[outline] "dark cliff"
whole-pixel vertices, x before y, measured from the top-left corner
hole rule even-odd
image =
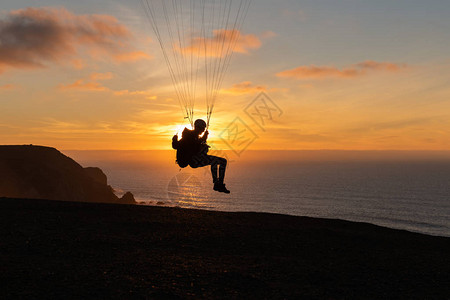
[[[134,198],[130,196],[119,198],[114,194],[112,189],[107,183],[105,174],[99,168],[84,168],[72,159],[53,148],[29,145],[21,146],[0,146],[0,197],[29,198],[84,202],[101,202],[114,203],[135,204]]]

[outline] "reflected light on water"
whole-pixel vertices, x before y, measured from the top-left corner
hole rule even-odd
[[[203,184],[201,180],[193,174],[188,172],[181,172],[173,177],[170,181],[167,188],[169,200],[172,202],[172,205],[187,208],[210,208],[207,204],[209,199],[205,192]]]

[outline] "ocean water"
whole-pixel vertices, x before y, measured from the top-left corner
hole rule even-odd
[[[107,156],[90,158],[77,152],[70,155],[84,166],[98,166],[108,175],[108,182],[116,191],[119,196],[129,190],[141,204],[175,206],[213,210],[230,211],[249,211],[279,213],[292,215],[342,219],[346,220],[366,222],[387,227],[440,236],[450,236],[450,160],[416,161],[371,160],[319,161],[283,161],[269,160],[237,161],[230,164],[226,176],[227,187],[231,190],[231,194],[227,195],[213,191],[209,168],[193,169],[188,168],[180,170],[170,158],[165,162],[148,155],[138,159],[127,157],[117,160]]]

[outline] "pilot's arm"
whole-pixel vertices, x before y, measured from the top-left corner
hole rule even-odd
[[[178,135],[174,135],[172,139],[172,148],[174,149],[178,149],[178,147],[180,143],[178,140]]]
[[[209,133],[207,130],[206,130],[203,136],[200,138],[201,142],[206,143]]]

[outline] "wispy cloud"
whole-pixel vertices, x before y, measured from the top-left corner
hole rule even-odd
[[[61,84],[57,87],[63,91],[73,90],[84,91],[108,91],[109,89],[97,81],[108,80],[114,77],[110,71],[106,73],[93,73],[86,79],[79,79],[72,83],[67,85]]]
[[[269,30],[270,31],[266,31],[262,33],[261,38],[266,39],[270,39],[275,37],[279,35],[278,34],[274,32]]]
[[[85,134],[89,135],[96,134],[133,134],[142,135],[155,134],[159,132],[157,128],[153,128],[149,122],[138,121],[134,120],[117,120],[113,122],[111,121],[100,121],[92,123],[88,123],[79,121],[68,121],[51,118],[40,119],[31,129],[34,132],[60,134]]]
[[[397,120],[383,121],[377,121],[367,122],[360,124],[356,127],[348,128],[346,129],[345,133],[354,133],[359,134],[373,132],[396,131],[403,131],[407,129],[413,129],[431,127],[436,124],[443,124],[448,120],[447,116],[443,115],[436,116],[432,116],[413,118],[409,118]]]
[[[86,92],[106,92],[111,93],[115,96],[139,96],[143,97],[148,100],[155,100],[157,97],[151,91],[143,90],[115,90],[105,86],[100,81],[106,81],[110,80],[114,78],[114,74],[110,72],[105,73],[91,73],[88,77],[75,80],[73,83],[67,84],[59,84],[57,88],[61,91],[69,92],[73,91]]]
[[[0,91],[3,91],[12,90],[16,88],[16,86],[12,84],[4,84],[6,85],[1,85],[0,87]]]
[[[109,80],[113,78],[114,76],[111,72],[108,72],[104,73],[93,73],[89,76],[90,80],[94,81],[103,80]]]
[[[0,72],[10,68],[18,68],[29,69],[45,67],[49,63],[70,63],[79,69],[83,65],[80,59],[70,59],[81,53],[87,53],[98,59],[108,58],[116,62],[130,61],[138,59],[147,59],[151,57],[147,54],[137,50],[130,46],[133,36],[126,26],[120,24],[116,18],[108,15],[76,15],[63,8],[28,8],[10,12],[0,23]]]
[[[81,69],[85,68],[86,64],[82,59],[77,58],[72,60],[71,59],[70,63],[74,69],[80,70]]]
[[[135,90],[136,91],[124,90],[119,90],[117,91],[113,91],[113,94],[116,96],[142,96],[146,98],[144,99],[151,100],[156,100],[157,98],[158,97],[149,91]]]
[[[398,72],[407,68],[406,64],[402,64],[386,62],[366,61],[364,62],[358,63],[345,68],[340,69],[332,66],[302,66],[292,69],[283,71],[276,74],[278,77],[300,79],[316,79],[339,78],[355,78],[364,76],[374,72]]]
[[[201,37],[196,37],[192,39],[191,45],[178,50],[183,53],[192,53],[199,56],[216,57],[222,57],[227,53],[227,49],[232,49],[233,45],[235,45],[233,51],[239,53],[248,54],[250,50],[254,50],[260,48],[262,44],[261,39],[255,35],[251,34],[244,35],[238,30],[229,30],[222,29],[213,31],[213,36],[209,38]]]
[[[89,91],[105,91],[108,89],[100,84],[101,83],[95,82],[87,82],[86,83],[84,79],[79,79],[74,82],[74,83],[66,85],[61,85],[58,87],[62,90],[70,90]]]
[[[131,52],[118,53],[114,55],[113,54],[114,59],[118,62],[132,62],[137,61],[143,59],[150,59],[151,57],[150,55],[142,51],[133,51]]]
[[[291,18],[298,21],[303,22],[307,21],[308,16],[307,15],[304,10],[284,10],[283,12],[283,16],[289,18]]]
[[[260,92],[265,91],[267,91],[267,88],[265,86],[255,85],[251,82],[250,81],[246,81],[236,84],[235,84],[231,87],[227,89],[223,89],[222,88],[221,93],[225,94],[234,95],[251,94]]]

